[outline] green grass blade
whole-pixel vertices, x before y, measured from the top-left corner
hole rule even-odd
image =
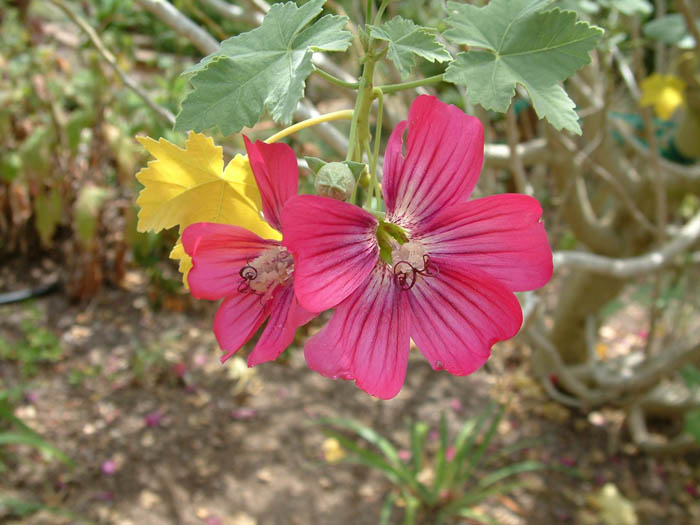
[[[387,458],[391,462],[395,464],[402,463],[399,458],[397,450],[390,441],[382,436],[373,429],[356,421],[344,418],[325,418],[318,421],[322,424],[346,429],[355,433],[378,448]]]
[[[491,517],[487,515],[473,511],[470,509],[465,508],[460,510],[457,514],[461,517],[467,518],[473,521],[487,525],[500,525],[498,521]]]
[[[423,467],[425,454],[425,443],[429,430],[429,426],[424,422],[417,422],[411,426],[411,451],[412,457],[411,459],[413,471],[417,473],[421,471]]]
[[[401,480],[405,478],[405,474],[402,474],[399,469],[387,462],[381,455],[360,446],[351,439],[339,432],[329,429],[324,429],[325,434],[337,440],[342,448],[346,450],[350,455],[346,461],[360,463],[380,471],[385,474],[393,484],[401,485]]]
[[[478,482],[477,487],[482,488],[486,488],[507,478],[512,476],[526,472],[531,472],[546,469],[548,465],[535,461],[525,461],[517,464],[507,466],[493,472],[485,476]]]
[[[448,436],[448,431],[446,417],[443,411],[441,415],[440,426],[440,447],[437,454],[436,459],[435,478],[431,492],[431,501],[435,502],[439,496],[440,492],[442,489],[446,479],[448,460],[447,462]]]
[[[482,441],[474,453],[468,459],[467,469],[460,475],[461,480],[467,479],[479,464],[481,460],[497,430],[499,424],[505,413],[505,406],[501,405],[496,415],[492,419]]]
[[[468,509],[482,502],[493,495],[509,493],[523,485],[522,481],[508,483],[499,484],[480,490],[472,490],[457,500],[454,501],[444,508],[443,512],[445,516],[453,516],[459,514],[464,509]]]
[[[390,492],[385,500],[380,513],[379,525],[389,525],[391,516],[393,509],[397,496],[394,492]]]
[[[32,447],[41,451],[47,459],[56,459],[68,465],[73,465],[73,461],[64,453],[57,448],[45,441],[33,432],[5,432],[0,434],[0,446],[5,445],[24,445]]]
[[[489,403],[485,409],[475,418],[467,420],[460,430],[455,442],[455,457],[453,461],[452,481],[456,478],[457,474],[461,472],[465,461],[473,448],[481,429],[486,423],[491,415],[495,407],[495,403]],[[461,480],[464,481],[465,477],[461,475]]]

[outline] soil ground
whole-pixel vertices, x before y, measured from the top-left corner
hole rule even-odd
[[[316,420],[323,416],[354,418],[392,439],[401,448],[409,449],[407,421],[421,419],[437,429],[441,413],[445,413],[453,435],[465,419],[480,413],[491,399],[508,402],[494,445],[504,445],[528,437],[537,441],[516,459],[538,459],[554,468],[522,477],[523,485],[508,495],[495,497],[478,508],[503,524],[603,523],[593,500],[602,487],[610,482],[633,504],[640,524],[700,524],[697,456],[654,458],[639,453],[622,430],[622,413],[612,409],[583,414],[551,402],[528,374],[529,349],[518,339],[497,345],[487,366],[471,376],[461,378],[433,371],[417,351],[412,351],[405,387],[393,401],[374,400],[350,383],[326,379],[307,369],[299,343],[280,361],[249,369],[237,358],[221,365],[218,347],[210,328],[216,304],[191,300],[185,295],[155,297],[144,275],[133,270],[122,288],[105,289],[87,304],[71,304],[60,292],[27,302],[0,306],[0,338],[18,345],[28,330],[46,330],[57,337],[62,352],[57,362],[41,364],[33,376],[22,381],[23,398],[14,413],[75,461],[72,468],[19,447],[6,457],[10,469],[0,476],[0,492],[8,497],[38,501],[61,512],[42,511],[22,520],[26,523],[190,524],[194,525],[375,524],[391,485],[382,475],[360,465],[327,462],[323,450],[325,436]],[[18,381],[19,371],[16,361],[0,361],[3,377]],[[297,344],[319,327],[313,323],[300,333]],[[401,523],[402,509],[395,509],[391,523]],[[0,514],[0,522],[16,522],[8,516]],[[432,432],[429,447],[438,446]]]

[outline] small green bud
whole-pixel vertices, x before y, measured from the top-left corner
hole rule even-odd
[[[338,162],[331,162],[320,168],[316,174],[314,184],[315,190],[318,195],[332,198],[337,200],[346,201],[352,194],[355,183],[355,179],[351,170],[346,164]]]

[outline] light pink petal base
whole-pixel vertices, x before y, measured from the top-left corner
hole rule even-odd
[[[393,282],[393,274],[383,265],[376,268],[365,282],[336,309],[330,321],[320,332],[309,339],[305,346],[305,356],[309,367],[325,376],[333,378],[355,379],[357,386],[372,395],[385,399],[393,398],[402,387],[406,372],[409,349],[409,331],[406,307],[406,296]]]
[[[467,268],[457,271],[447,268],[440,267],[440,273],[432,278],[419,276],[412,289],[406,292],[411,312],[411,337],[435,370],[444,369],[455,375],[463,376],[474,372],[489,358],[491,346],[496,342],[513,337],[520,328],[522,321],[522,312],[516,297],[493,277],[478,269]]]
[[[198,298],[214,300],[234,294],[238,294],[237,288],[241,280],[239,272],[246,262],[255,258],[266,249],[280,244],[276,241],[263,239],[246,229],[236,226],[213,223],[196,223],[187,227],[182,234],[182,242],[186,253],[192,257],[193,267],[188,276],[188,282],[192,295]]]
[[[359,207],[325,197],[302,195],[289,200],[283,211],[284,236],[283,243],[295,256],[295,290],[300,303],[310,311],[319,312],[335,306],[345,299],[364,281],[378,260],[378,248],[376,239],[377,219]]]
[[[443,265],[455,264],[473,266],[487,272],[513,291],[533,290],[542,286],[550,280],[553,270],[552,255],[544,225],[540,220],[542,210],[537,200],[527,195],[515,194],[503,194],[478,199],[449,207],[437,213],[422,229],[422,241],[436,263]]]

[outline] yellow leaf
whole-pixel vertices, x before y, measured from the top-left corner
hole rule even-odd
[[[187,280],[189,272],[193,266],[191,258],[184,250],[184,247],[180,237],[168,257],[179,262],[178,269],[183,277],[183,282],[186,288],[189,289],[188,282]]]
[[[685,84],[683,80],[673,75],[665,75],[654,73],[642,81],[641,86],[642,93],[640,104],[644,107],[653,106],[656,114],[662,119],[667,120],[672,116],[674,112],[684,101],[684,96]]]
[[[139,142],[156,158],[135,175],[144,186],[136,202],[141,208],[138,215],[137,229],[142,232],[148,230],[159,231],[178,225],[180,234],[188,225],[198,222],[212,222],[236,225],[247,229],[267,239],[280,239],[281,235],[264,221],[259,213],[262,207],[259,192],[247,156],[236,155],[224,169],[222,148],[215,145],[211,138],[199,133],[190,132],[184,150],[162,138],[157,141],[149,137],[138,137]],[[183,274],[183,280],[187,286],[186,278],[192,264],[179,239],[169,257],[180,261],[179,269]]]

